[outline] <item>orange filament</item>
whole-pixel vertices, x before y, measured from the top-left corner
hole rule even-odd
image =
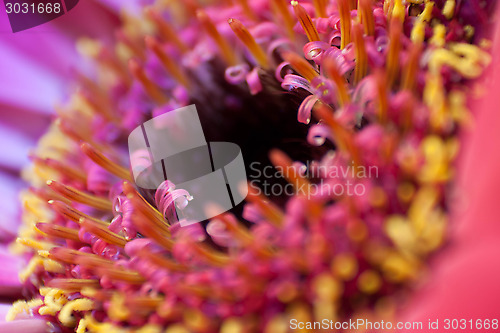
[[[276,149],[272,149],[269,155],[270,160],[275,167],[284,171],[284,176],[288,182],[298,189],[302,188],[309,189],[310,182],[304,177],[292,166],[293,162],[290,157],[280,150]]]
[[[358,5],[357,0],[349,0],[349,9],[352,10],[356,10]]]
[[[129,307],[133,307],[134,309],[141,310],[155,310],[164,300],[164,298],[159,296],[155,297],[145,296],[133,296],[131,297],[127,296],[125,300],[126,305]]]
[[[118,40],[122,42],[133,54],[143,61],[146,59],[144,51],[144,49],[134,41],[132,41],[128,35],[124,32],[119,30],[116,34]]]
[[[82,141],[87,141],[93,144],[95,146],[100,148],[98,149],[104,149],[103,146],[95,142],[88,133],[83,133],[83,131],[82,130],[78,130],[68,122],[68,120],[60,118],[57,118],[55,121],[56,126],[67,136],[74,141],[78,143]]]
[[[231,215],[227,214],[222,214],[215,217],[223,223],[225,227],[235,238],[239,240],[246,245],[250,244],[254,241],[254,237],[252,235],[247,229],[242,226],[241,222],[230,219]]]
[[[287,3],[286,0],[273,0],[272,3],[271,3],[276,14],[280,14],[282,18],[285,28],[289,38],[292,40],[296,39],[295,38],[295,33],[293,30],[295,23],[294,19],[290,13],[288,9]]]
[[[261,194],[249,184],[248,189],[248,195],[246,199],[250,202],[258,206],[260,210],[266,219],[267,220],[274,225],[280,227],[282,223],[284,215],[282,211],[275,205],[268,200]]]
[[[373,12],[372,5],[372,0],[359,0],[359,14],[361,18],[361,22],[364,28],[364,33],[369,36],[373,36],[375,28]]]
[[[47,256],[50,259],[55,260],[62,263],[71,264],[77,264],[78,258],[86,257],[109,265],[113,265],[114,263],[113,261],[103,258],[95,254],[88,253],[63,247],[51,248]]]
[[[84,288],[100,288],[99,280],[89,279],[76,279],[56,278],[48,281],[47,286],[53,288],[61,289],[70,292],[80,292]]]
[[[139,210],[142,214],[160,228],[164,232],[170,235],[168,224],[167,226],[166,221],[160,212],[145,200],[136,190],[130,183],[124,181],[123,186],[123,190],[128,199],[132,201],[133,206]]]
[[[231,66],[235,65],[237,63],[237,59],[232,47],[231,47],[227,41],[218,31],[216,27],[206,13],[201,10],[197,10],[197,17],[202,26],[204,31],[206,31],[209,36],[216,42],[226,63]]]
[[[137,211],[137,213],[132,215],[132,222],[139,232],[147,237],[151,238],[156,241],[157,244],[161,246],[165,249],[170,251],[173,247],[174,243],[171,238],[170,233],[166,231],[156,223],[152,223],[153,220],[148,219],[147,217],[143,215],[141,211]]]
[[[59,194],[55,192],[49,188],[44,186],[45,187],[40,188],[36,188],[32,187],[28,190],[34,194],[44,201],[51,201],[55,200],[64,202],[66,204],[71,204],[71,201]]]
[[[313,0],[313,3],[315,11],[316,17],[328,17],[326,10],[328,3],[328,1],[326,0]]]
[[[319,76],[319,74],[311,65],[308,61],[294,52],[287,51],[282,54],[285,61],[289,62],[293,69],[298,73],[305,78],[310,82],[315,78]]]
[[[88,219],[90,219],[100,224],[107,227],[108,223],[92,217],[88,215],[83,213],[76,209],[62,202],[53,200],[49,200],[48,203],[55,211],[65,217],[78,223],[82,217]]]
[[[362,28],[360,24],[354,24],[352,31],[353,37],[353,41],[355,46],[356,58],[354,81],[355,83],[359,83],[364,76],[366,75],[367,71],[367,56],[364,41]]]
[[[215,266],[220,267],[227,265],[230,262],[231,258],[227,255],[223,253],[217,251],[203,244],[199,243],[192,243],[193,249],[195,250],[196,254],[205,259],[206,261]]]
[[[78,202],[97,209],[100,210],[111,210],[112,206],[111,202],[108,199],[83,192],[72,187],[64,185],[58,182],[52,180],[48,180],[47,184],[50,188],[72,201]]]
[[[142,258],[150,261],[154,264],[167,269],[170,271],[183,272],[187,272],[188,268],[181,264],[174,262],[174,261],[159,254],[153,253],[149,251],[145,248],[144,248],[139,251],[137,255]]]
[[[174,78],[182,85],[185,87],[189,87],[189,82],[187,77],[183,71],[180,68],[178,61],[175,61],[168,56],[164,51],[162,47],[158,41],[154,37],[146,36],[145,40],[147,47],[153,51],[169,74]]]
[[[351,12],[350,12],[348,0],[338,0],[338,8],[340,16],[341,43],[341,49],[343,49],[350,43],[351,33]]]
[[[420,43],[412,43],[410,47],[408,59],[403,72],[403,77],[401,85],[401,88],[405,90],[412,91],[414,90],[416,82],[416,77],[419,66],[420,55],[422,47]]]
[[[342,126],[335,118],[333,114],[333,110],[327,105],[323,103],[316,103],[312,111],[316,118],[324,121],[326,125],[330,126],[331,131],[338,143],[340,149],[348,152],[356,165],[360,165],[360,158],[359,151],[356,146],[353,139],[353,134],[347,129]]]
[[[333,80],[337,87],[337,96],[341,107],[349,103],[350,101],[350,95],[349,95],[347,83],[344,77],[340,75],[337,65],[333,59],[327,58],[323,64],[325,71],[329,77]]]
[[[243,13],[250,19],[252,20],[256,20],[257,18],[253,10],[250,6],[248,2],[248,0],[237,0],[238,2],[238,3],[242,9]]]
[[[382,71],[377,71],[375,74],[377,86],[378,103],[377,107],[379,120],[383,125],[387,122],[388,112],[388,97],[387,86],[386,73]]]
[[[64,164],[59,161],[49,158],[41,158],[32,154],[31,158],[34,163],[38,165],[50,168],[69,178],[83,182],[86,182],[86,174],[80,170],[70,166]]]
[[[80,242],[78,235],[78,230],[50,223],[37,223],[35,227],[42,232],[52,237],[66,239],[75,241]]]
[[[397,16],[393,16],[390,22],[389,34],[390,40],[388,49],[387,58],[387,62],[386,66],[387,70],[387,83],[388,87],[392,87],[399,73],[399,57],[401,45],[402,22]]]
[[[165,104],[168,100],[164,93],[160,89],[157,85],[148,78],[141,65],[135,60],[131,59],[129,62],[129,68],[132,74],[142,85],[148,94],[156,103],[161,104]]]
[[[79,222],[82,227],[89,232],[103,240],[109,244],[115,245],[120,247],[124,247],[127,243],[127,241],[124,237],[113,232],[106,227],[94,221],[89,219],[81,218]]]
[[[301,25],[307,36],[310,42],[315,41],[321,41],[317,30],[311,18],[307,13],[305,9],[297,2],[299,1],[292,0],[291,4],[293,7],[294,12]]]
[[[88,156],[91,160],[100,166],[104,169],[117,177],[128,181],[132,181],[132,178],[130,174],[129,170],[116,163],[112,161],[103,154],[98,150],[88,143],[87,142],[83,142],[80,147],[83,153]]]
[[[156,24],[158,31],[161,36],[163,40],[172,42],[177,48],[181,53],[185,53],[189,51],[189,49],[184,42],[180,39],[178,34],[173,27],[169,24],[167,20],[164,20],[153,8],[146,9],[146,13],[152,20]]]
[[[107,107],[107,105],[103,104],[101,104],[95,100],[96,99],[90,97],[86,94],[82,92],[78,93],[78,95],[82,100],[85,103],[96,113],[102,115],[107,120],[116,123],[117,119],[115,115],[113,113],[111,108]]]
[[[239,20],[235,19],[229,19],[228,22],[231,28],[236,35],[240,40],[247,48],[250,52],[261,68],[266,69],[269,67],[267,55],[259,44],[255,40],[248,30],[246,28]]]
[[[146,280],[137,272],[128,270],[119,266],[115,265],[113,261],[108,260],[98,256],[97,257],[85,256],[77,255],[76,259],[76,263],[83,266],[93,269],[94,272],[102,276],[106,276],[113,280],[124,281],[129,283],[138,284],[142,283]]]

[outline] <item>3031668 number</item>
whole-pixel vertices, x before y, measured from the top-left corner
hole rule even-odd
[[[443,329],[460,330],[498,330],[499,326],[499,319],[468,319],[470,320],[464,319],[445,319]]]
[[[17,14],[26,14],[30,13],[37,14],[50,14],[54,13],[56,14],[61,13],[62,9],[60,3],[37,3],[39,4],[31,3],[5,3],[7,15],[12,13]]]

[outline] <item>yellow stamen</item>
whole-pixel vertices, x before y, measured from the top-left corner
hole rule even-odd
[[[351,12],[350,12],[348,0],[338,0],[337,2],[340,18],[341,45],[341,49],[343,49],[350,43],[351,33]]]
[[[446,0],[445,4],[442,11],[443,15],[449,20],[450,20],[453,18],[455,10],[455,0]]]
[[[247,48],[253,56],[261,68],[266,69],[270,66],[269,65],[268,59],[266,54],[262,48],[255,40],[248,30],[246,28],[239,20],[235,19],[229,19],[228,22],[231,28],[236,35],[240,40]]]
[[[52,180],[48,180],[47,184],[50,188],[69,199],[72,201],[78,202],[97,209],[107,211],[111,210],[112,204],[108,199],[101,197],[96,196],[76,189],[76,188],[71,187]]]
[[[375,28],[373,12],[372,5],[372,0],[359,0],[359,13],[364,30],[364,33],[368,36],[373,36]]]
[[[33,239],[23,238],[17,238],[16,241],[19,244],[26,246],[35,250],[49,250],[55,246],[54,244],[48,242],[42,241],[38,241]]]
[[[436,47],[440,48],[444,46],[446,42],[446,28],[444,25],[440,24],[436,24],[433,28],[433,35],[430,40],[430,44]]]
[[[103,154],[98,150],[88,143],[83,142],[80,147],[83,153],[88,156],[91,160],[112,174],[120,178],[128,181],[132,181],[132,178],[128,169],[112,161]]]
[[[73,312],[78,312],[94,310],[95,306],[93,301],[89,299],[82,298],[80,299],[76,299],[68,302],[64,306],[59,313],[58,318],[64,326],[72,327],[76,326],[76,321],[74,315],[73,317]]]
[[[175,30],[169,23],[168,21],[164,19],[152,8],[147,8],[146,13],[153,21],[156,24],[158,31],[163,39],[163,40],[172,42],[178,49],[181,53],[185,53],[189,51],[189,49],[185,43],[180,39],[178,34]]]
[[[283,53],[283,57],[285,61],[289,62],[293,69],[310,82],[315,78],[319,76],[319,74],[311,65],[307,60],[295,53],[287,51]]]
[[[164,51],[162,47],[158,41],[153,37],[148,36],[145,38],[146,46],[153,51],[169,74],[182,85],[185,87],[189,87],[189,82],[187,77],[183,71],[180,68],[178,61],[175,61],[168,56]]]
[[[354,24],[352,31],[353,37],[353,41],[355,46],[356,58],[355,70],[354,81],[356,83],[360,82],[362,78],[366,75],[367,71],[367,66],[368,68],[367,61],[368,57],[367,56],[364,42],[362,28],[360,24]]]
[[[92,220],[81,218],[79,222],[82,227],[89,232],[103,240],[109,244],[112,244],[120,247],[124,247],[128,241],[124,237],[117,234],[111,231],[107,228]]]
[[[402,0],[395,0],[394,5],[392,12],[391,21],[393,18],[397,18],[400,22],[403,22],[405,17],[405,7],[403,4]]]
[[[368,294],[372,294],[378,291],[382,285],[382,279],[381,279],[379,274],[374,271],[370,270],[367,270],[362,273],[359,277],[358,282],[357,280],[358,287],[361,291]]]
[[[204,31],[215,41],[219,48],[221,52],[222,56],[228,65],[232,66],[237,63],[237,59],[232,47],[227,41],[218,31],[215,25],[204,11],[198,9],[197,14],[197,18],[199,22],[200,22],[202,26]]]
[[[358,271],[358,265],[356,257],[352,254],[348,253],[345,253],[336,255],[332,262],[331,267],[332,272],[338,277],[343,280],[348,281],[353,279],[356,275]]]
[[[291,2],[295,15],[299,21],[308,38],[309,42],[317,41],[321,41],[317,30],[311,18],[307,13],[305,9],[297,1],[293,0]]]
[[[158,104],[162,105],[168,102],[168,98],[166,96],[156,84],[148,78],[144,70],[140,64],[136,60],[132,59],[129,62],[129,69],[134,77],[140,82],[150,97]]]
[[[432,13],[434,5],[434,1],[428,1],[425,3],[425,7],[418,17],[411,32],[411,40],[415,43],[423,43],[425,36],[425,30],[426,24],[432,17]]]

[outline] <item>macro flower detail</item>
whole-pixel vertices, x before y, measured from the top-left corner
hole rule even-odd
[[[31,187],[23,193],[23,221],[15,249],[31,259],[21,274],[25,299],[17,301],[8,314],[8,320],[46,320],[53,332],[288,332],[291,318],[306,322],[364,317],[392,319],[401,298],[425,275],[428,259],[446,244],[455,159],[460,150],[459,130],[470,123],[473,116],[467,107],[471,89],[491,61],[486,33],[493,2],[464,1],[338,0],[290,1],[223,1],[207,4],[193,0],[166,6],[161,0],[145,9],[142,17],[125,19],[113,44],[87,39],[80,40],[77,47],[96,62],[94,76],[79,75],[79,89],[61,109],[31,157],[33,164],[23,172]],[[196,104],[208,141],[230,141],[240,145],[246,164],[273,165],[294,189],[293,195],[266,195],[261,188],[250,186],[245,204],[205,222],[182,226],[177,222],[174,205],[190,195],[167,180],[155,191],[135,186],[128,161],[147,164],[147,151],[137,151],[129,158],[126,139],[132,130],[152,118],[191,104]],[[362,190],[351,195],[330,190],[345,183]],[[276,177],[270,181],[280,184],[284,181]]]

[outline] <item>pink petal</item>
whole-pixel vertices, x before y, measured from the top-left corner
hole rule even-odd
[[[497,40],[494,47],[494,65],[489,74],[494,78],[486,96],[474,105],[479,114],[473,130],[465,135],[461,142],[465,145],[459,168],[458,197],[453,208],[451,243],[449,250],[442,253],[434,264],[428,282],[407,306],[402,318],[410,320],[417,320],[427,323],[429,319],[440,319],[440,329],[431,332],[446,332],[443,325],[443,319],[498,319],[498,309],[500,309],[500,267],[499,263],[500,251],[498,240],[500,236],[500,210],[498,189],[500,188],[500,156],[498,127],[500,123],[500,114],[497,109],[500,104],[500,64],[497,59],[500,55],[500,40]],[[500,32],[499,25],[496,32]]]
[[[26,332],[33,333],[44,333],[49,332],[49,327],[46,321],[38,319],[27,319],[23,320],[19,320],[7,322],[0,323],[0,333]]]

